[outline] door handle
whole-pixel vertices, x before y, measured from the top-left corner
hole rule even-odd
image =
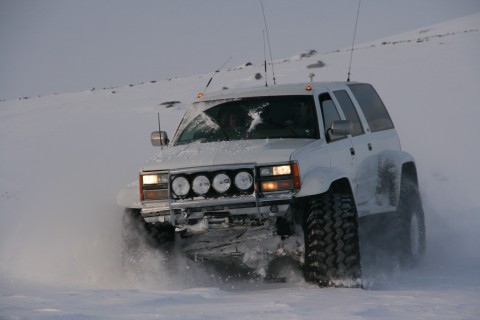
[[[368,150],[371,151],[372,151],[373,147],[372,149],[372,145],[373,144],[369,143],[366,145],[368,146]]]
[[[355,154],[355,149],[352,147],[351,146],[350,151],[351,155],[354,156]]]

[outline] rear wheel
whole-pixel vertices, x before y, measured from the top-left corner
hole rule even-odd
[[[352,196],[343,194],[326,194],[313,201],[307,213],[305,223],[305,257],[304,274],[306,281],[316,283],[322,286],[340,286],[355,287],[361,284],[361,272],[357,214]]]
[[[412,182],[407,180],[402,182],[399,204],[397,212],[397,217],[400,228],[400,233],[397,238],[399,242],[398,247],[400,262],[404,267],[410,267],[416,265],[424,255],[426,244],[426,231],[424,214],[418,187]]]

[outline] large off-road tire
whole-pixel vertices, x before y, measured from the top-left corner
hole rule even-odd
[[[125,246],[130,247],[136,247],[141,243],[145,233],[145,224],[140,214],[139,210],[127,208],[124,212],[122,219],[122,239]]]
[[[166,224],[153,224],[145,222],[138,209],[126,209],[122,219],[122,250],[121,257],[123,270],[127,279],[132,279],[141,283],[150,283],[158,278],[159,270],[169,270],[168,264],[174,263],[173,254],[173,249],[174,227]]]
[[[145,248],[146,247],[159,249],[163,251],[166,251],[168,244],[172,242],[175,238],[175,230],[173,226],[167,223],[157,224],[146,223],[142,217],[139,210],[126,208],[122,220],[122,229],[123,251],[124,256],[134,257],[142,254]]]
[[[397,237],[398,244],[397,248],[399,255],[399,259],[402,267],[412,267],[419,263],[425,252],[426,246],[426,230],[424,213],[418,188],[416,184],[409,180],[405,179],[401,184],[399,204],[397,210],[397,220],[399,227]]]
[[[358,230],[358,218],[353,198],[349,195],[328,193],[313,201],[306,215],[304,228],[305,244],[305,254],[304,275],[306,281],[319,284],[321,286],[340,286],[355,287],[360,286],[361,278],[360,252]]]

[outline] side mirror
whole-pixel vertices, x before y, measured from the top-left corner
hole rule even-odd
[[[333,135],[338,136],[344,136],[352,134],[353,130],[353,122],[349,120],[334,120],[336,121],[332,121],[329,130]]]
[[[151,133],[151,142],[153,146],[167,146],[169,142],[168,136],[166,132],[164,131],[155,131]]]

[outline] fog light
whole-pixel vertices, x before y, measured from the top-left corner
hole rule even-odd
[[[210,182],[208,178],[206,176],[200,175],[195,178],[192,183],[192,188],[196,194],[200,195],[204,195],[205,194],[209,191],[210,187]]]
[[[235,181],[234,181],[237,188],[243,191],[247,190],[252,186],[253,182],[253,178],[251,174],[245,171],[240,171],[235,177]]]
[[[178,196],[183,196],[187,195],[190,190],[190,185],[188,181],[185,177],[178,177],[174,179],[172,183],[172,189],[174,193]]]
[[[213,187],[217,192],[222,193],[226,192],[230,187],[231,185],[231,181],[229,177],[225,174],[221,173],[217,175],[216,175],[213,180]]]

